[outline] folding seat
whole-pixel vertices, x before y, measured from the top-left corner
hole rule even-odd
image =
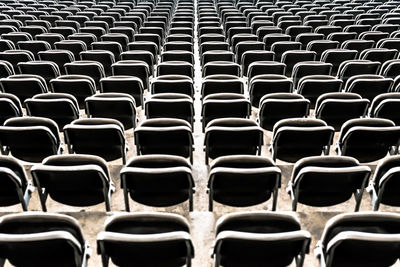
[[[60,145],[60,141],[57,124],[50,119],[37,117],[14,117],[16,118],[11,118],[4,122],[3,126],[0,126],[0,138],[2,149],[2,154],[7,155],[11,152],[12,156],[20,160],[31,162],[41,162],[45,157],[61,153],[62,149]]]
[[[395,93],[382,93],[375,97],[371,104],[370,117],[375,118],[383,118],[391,120],[397,125],[400,125],[400,118],[398,115],[397,108],[399,108],[400,101],[399,103],[400,94],[397,92],[393,92]]]
[[[106,210],[110,212],[110,207],[111,195],[115,188],[114,187],[108,172],[107,163],[100,157],[92,155],[57,155],[48,157],[40,164],[34,166],[31,171],[35,185],[38,187],[41,205],[43,211],[47,211],[46,202],[49,195],[54,200],[60,203],[72,206],[83,207],[96,205],[105,202]]]
[[[246,24],[247,23],[241,22],[234,26],[235,27],[230,27],[229,30],[226,30],[227,34],[226,33],[226,38],[229,44],[231,44],[232,37],[238,34],[252,34],[252,30],[251,27],[247,27]],[[238,25],[242,25],[243,26],[238,26]],[[217,34],[220,35],[224,35],[222,34]],[[232,21],[231,23],[233,23]]]
[[[160,37],[161,45],[163,44],[165,34],[163,29],[159,27],[147,27],[142,26],[139,30],[139,33],[146,34],[155,34],[159,36]]]
[[[121,158],[124,165],[126,162],[126,146],[124,134],[124,127],[119,121],[107,118],[90,118],[86,119],[78,119],[69,124],[64,127],[64,137],[70,154],[88,154],[100,156],[107,161],[112,161]]]
[[[187,76],[193,79],[194,77],[194,68],[192,64],[188,62],[182,61],[166,61],[168,62],[163,62],[158,64],[157,67],[157,74],[158,76],[165,75],[182,75]],[[206,68],[207,64],[211,64],[212,63],[207,63],[204,68]]]
[[[21,213],[17,214],[2,216],[0,224],[0,245],[1,249],[4,253],[2,257],[13,265],[20,266],[27,266],[31,264],[38,266],[57,266],[55,265],[76,267],[81,266],[85,267],[90,256],[89,247],[83,236],[81,228],[77,220],[70,216],[59,214],[37,213]]]
[[[193,37],[188,35],[182,34],[169,34],[166,38],[165,42],[183,41],[185,42],[194,43],[193,38]],[[201,37],[199,37],[199,43],[201,43]]]
[[[62,40],[62,41],[54,43],[55,48],[61,50],[67,50],[72,52],[74,56],[75,59],[79,59],[80,58],[79,54],[81,53],[79,52],[86,51],[87,49],[86,45],[83,41],[77,40]]]
[[[47,87],[46,82],[41,76],[35,75],[30,75],[19,74],[15,75],[11,75],[6,78],[0,79],[0,84],[3,92],[14,95],[19,99],[22,104],[25,99],[32,97],[37,94],[41,93],[45,93],[48,91]]]
[[[39,34],[35,36],[36,40],[48,42],[52,48],[53,49],[55,49],[55,43],[58,42],[59,42],[65,39],[61,34],[55,33],[42,33],[44,34]],[[40,52],[42,52],[41,50]]]
[[[112,71],[111,67],[115,62],[115,57],[113,53],[111,51],[107,50],[89,50],[87,51],[83,51],[79,53],[81,59],[85,61],[95,61],[99,62],[103,66],[105,73],[106,77],[112,75]]]
[[[36,59],[40,59],[38,57],[38,52],[42,51],[51,50],[51,48],[50,44],[44,41],[19,41],[18,44],[19,49],[26,50],[27,50],[33,53],[34,54]]]
[[[368,32],[364,32],[359,35],[359,39],[366,40],[372,40],[376,43],[378,43],[378,41],[382,39],[390,37],[389,36],[389,34],[385,32],[375,31],[366,31]]]
[[[314,61],[316,56],[316,53],[312,51],[296,50],[290,50],[292,51],[287,51],[282,54],[282,56],[281,61],[286,65],[285,74],[290,77],[292,73],[293,68],[297,63],[307,61]]]
[[[236,55],[236,62],[241,65],[242,63],[242,57],[245,52],[253,50],[264,50],[265,46],[263,42],[255,41],[241,41],[234,46],[234,51]]]
[[[143,96],[144,90],[142,81],[138,78],[133,76],[124,76],[121,75],[117,76],[111,76],[104,78],[100,80],[100,86],[101,84],[100,91],[102,93],[118,93],[130,95],[134,98],[136,107],[142,106],[143,102]],[[129,128],[124,127],[128,130]]]
[[[229,51],[229,44],[225,42],[209,41],[211,42],[205,42],[200,45],[200,51],[199,49],[200,55],[201,55],[208,51],[216,50],[220,50]]]
[[[371,30],[371,26],[369,25],[349,25],[345,27],[344,27],[343,31],[346,32],[355,32],[357,35],[358,38],[363,32],[367,32]]]
[[[398,59],[392,59],[394,60],[389,60],[383,63],[380,70],[379,74],[388,78],[390,78],[394,79],[398,76],[400,75],[400,60]]]
[[[105,72],[104,68],[102,64],[96,61],[81,60],[79,61],[75,61],[70,63],[66,63],[64,66],[67,75],[82,75],[82,73],[87,76],[94,80],[96,86],[99,86],[99,80],[105,77]],[[80,100],[77,96],[78,102],[80,102]]]
[[[332,267],[337,266],[344,266],[344,264],[364,266],[389,266],[394,264],[398,260],[399,244],[398,231],[399,217],[397,213],[379,212],[358,212],[356,213],[347,213],[335,216],[327,222],[321,238],[316,249],[316,254],[322,266]]]
[[[376,45],[377,48],[396,49],[400,49],[400,39],[396,38],[385,38],[380,40],[379,40],[377,44]]]
[[[313,40],[315,41],[310,41],[307,45],[306,50],[311,51],[313,51],[317,53],[316,56],[316,60],[320,60],[321,59],[321,55],[327,50],[334,49],[338,48],[340,42],[328,40]],[[300,40],[297,41],[300,42]]]
[[[210,94],[204,97],[202,103],[202,108],[201,112],[202,120],[202,126],[203,132],[209,122],[215,119],[224,118],[249,118],[251,111],[251,105],[249,100],[247,100],[243,94],[229,93],[216,93],[214,94]]]
[[[122,51],[126,51],[127,47],[128,42],[129,44],[129,39],[127,35],[120,33],[108,33],[106,34],[101,36],[101,41],[104,42],[116,42],[120,44],[121,46]],[[93,44],[92,42],[92,46],[93,48]],[[111,49],[110,51],[112,51]]]
[[[158,60],[156,56],[152,53],[148,51],[142,50],[130,50],[132,51],[128,51],[122,52],[120,56],[121,60],[139,60],[143,61],[148,64],[150,72],[151,75],[154,76],[154,65],[156,65]]]
[[[322,62],[331,63],[333,66],[332,71],[332,75],[336,75],[336,73],[339,73],[339,68],[344,62],[355,59],[357,55],[357,50],[339,49],[328,49],[323,52],[321,56],[321,60]]]
[[[386,156],[388,152],[392,155],[397,153],[398,145],[400,138],[400,128],[391,121],[386,119],[374,118],[364,118],[360,119],[353,119],[346,122],[342,127],[338,142],[337,149],[339,155],[356,157],[360,162],[370,162],[378,160]]]
[[[214,33],[217,34],[224,34],[224,30],[220,27],[201,27],[200,29],[199,27],[198,35],[200,36],[204,34]]]
[[[305,254],[308,253],[311,237],[310,233],[301,229],[299,220],[294,215],[280,212],[264,212],[241,212],[231,213],[222,217],[217,221],[216,228],[216,236],[215,245],[213,250],[214,266],[218,267],[223,266],[242,266],[246,265],[257,266],[261,266],[267,262],[274,266],[290,266],[292,262],[296,262],[296,266],[302,267],[304,262]]]
[[[133,41],[135,33],[134,29],[133,29],[130,27],[123,26],[119,26],[117,27],[113,27],[109,29],[110,31],[110,33],[117,33],[126,35],[127,38],[128,36],[128,42],[129,42]],[[125,44],[125,51],[127,47],[127,44]]]
[[[356,21],[354,20],[356,19],[335,19],[333,20],[331,20],[330,25],[337,26],[341,26],[339,27],[345,28],[345,27],[350,25],[354,25]],[[330,18],[332,19],[332,17]]]
[[[326,155],[328,155],[330,146],[332,144],[334,133],[334,129],[326,124],[324,121],[316,119],[309,119],[295,118],[293,119],[285,119],[281,120],[274,125],[273,131],[273,135],[270,148],[272,153],[272,158],[274,161],[277,159],[289,162],[295,162],[304,157],[313,156],[319,156],[322,152]]]
[[[257,36],[253,34],[243,33],[239,33],[232,36],[229,43],[232,47],[235,52],[236,48],[236,45],[241,42],[246,41],[257,41]]]
[[[143,41],[152,42],[155,44],[156,44],[158,53],[160,52],[161,44],[161,39],[159,35],[150,33],[141,33],[139,34],[135,34],[132,41],[137,42]]]
[[[249,67],[252,63],[260,61],[273,61],[274,57],[274,53],[270,51],[260,50],[250,50],[243,53],[241,58],[242,70],[242,74],[243,76],[247,76]]]
[[[202,72],[202,76],[205,77],[211,75],[223,74],[230,75],[234,75],[239,77],[241,72],[240,69],[240,65],[236,63],[231,62],[219,61],[211,61],[213,62],[206,63],[203,67]]]
[[[74,120],[79,118],[79,108],[78,103],[74,96],[69,94],[61,93],[43,93],[35,95],[31,98],[26,99],[24,103],[26,107],[27,113],[28,116],[41,117],[48,118],[54,121],[57,125],[60,131],[64,126]]]
[[[21,74],[25,74],[36,75],[41,76],[46,82],[48,86],[50,81],[50,80],[55,78],[59,76],[60,75],[60,71],[57,64],[55,62],[49,61],[31,61],[27,62],[22,62],[18,63],[18,67],[20,71]]]
[[[117,42],[113,41],[103,41],[99,42],[92,42],[91,47],[92,45],[92,49],[97,50],[106,50],[111,52],[112,53],[113,53],[115,59],[117,62],[120,58],[120,55],[123,51],[121,44]]]
[[[58,20],[62,20],[64,19],[60,16],[54,15],[42,15],[44,16],[39,16],[39,19],[42,20],[48,21],[51,25],[53,27],[57,26],[56,25],[55,22]]]
[[[20,32],[11,32],[9,33],[5,33],[1,34],[1,38],[4,40],[8,40],[14,43],[14,46],[16,46],[19,41],[29,41],[33,40],[32,36],[28,33]]]
[[[356,159],[350,157],[334,156],[315,156],[301,159],[294,165],[292,175],[287,189],[292,201],[292,210],[296,212],[298,203],[310,206],[323,207],[336,205],[347,201],[351,198],[353,194],[356,202],[355,211],[359,210],[364,189],[367,185],[371,170],[369,167],[360,165]]]
[[[294,83],[294,87],[297,88],[298,83],[300,79],[306,76],[315,75],[330,75],[332,70],[332,64],[328,63],[321,62],[315,61],[305,61],[297,63],[293,66],[292,77]]]
[[[193,157],[192,153],[194,146],[192,131],[190,124],[186,121],[180,119],[164,118],[160,119],[148,119],[144,121],[135,129],[134,136],[137,153],[138,155],[159,154],[164,154],[180,156],[186,158],[190,158],[190,162],[193,163]]]
[[[209,211],[213,211],[213,202],[215,201],[224,205],[239,207],[244,207],[263,203],[268,200],[273,196],[272,210],[276,211],[278,189],[280,186],[281,172],[270,159],[262,157],[250,155],[236,155],[232,156],[225,156],[217,158],[211,165],[208,184],[209,204]]]
[[[193,100],[191,96],[185,94],[177,93],[159,93],[151,96],[145,103],[145,115],[147,119],[166,118],[174,118],[184,120],[190,123],[190,124],[193,129],[194,117],[194,111]]]
[[[166,42],[164,45],[164,51],[180,50],[185,51],[191,52],[193,53],[194,51],[193,44],[188,42],[180,41],[176,41],[172,42]]]
[[[6,61],[0,60],[0,78],[5,78],[11,75],[14,75],[15,73],[13,66],[10,62]]]
[[[391,78],[385,78],[379,75],[371,75],[365,74],[363,75],[357,75],[353,76],[348,79],[344,90],[347,92],[357,93],[363,97],[371,101],[377,96],[383,93],[390,92],[394,82]]]
[[[364,50],[372,48],[374,45],[374,41],[370,40],[365,40],[356,39],[352,40],[347,40],[342,43],[341,46],[342,49],[355,50],[357,50],[359,55]]]
[[[215,159],[221,156],[241,154],[250,155],[260,155],[263,142],[263,133],[261,129],[254,120],[238,118],[223,118],[221,119],[215,119],[208,123],[205,132],[204,147],[205,145],[205,162],[208,166],[209,158]]]
[[[106,30],[104,28],[96,26],[85,26],[80,28],[80,33],[91,34],[92,34],[97,38],[95,39],[100,40],[100,37],[105,34],[106,34]],[[88,22],[85,23],[85,24],[86,25]]]
[[[65,20],[56,21],[56,28],[61,27],[67,27],[72,28],[76,31],[74,32],[79,32],[80,28],[80,25],[84,26],[83,25],[83,23],[81,24],[80,23],[72,19],[73,16],[68,16],[68,18],[63,19]],[[88,18],[85,16],[81,16],[86,19]],[[50,30],[51,32],[51,27]]]
[[[9,40],[1,39],[0,42],[0,51],[3,52],[9,50],[15,50],[16,47],[15,46],[13,42]]]
[[[102,259],[103,267],[108,266],[110,257],[114,264],[118,266],[125,266],[131,264],[139,265],[146,264],[157,267],[162,266],[191,266],[191,260],[194,256],[194,250],[190,235],[189,223],[181,216],[173,214],[157,212],[158,213],[136,213],[115,215],[108,220],[105,225],[105,231],[99,233],[97,237],[98,253],[102,255]],[[157,179],[157,184],[161,181],[163,179]],[[140,169],[131,167],[129,169]],[[156,172],[153,176],[157,176]],[[146,182],[146,188],[148,187]]]
[[[70,27],[63,27],[59,26],[61,27],[51,27],[49,30],[50,33],[55,33],[60,34],[65,38],[69,37],[68,36],[73,34],[77,32],[74,28]]]
[[[204,52],[201,56],[200,61],[201,59],[201,66],[203,66],[208,63],[210,62],[219,61],[234,62],[235,53],[234,55],[234,53],[230,51],[220,50],[209,50],[211,51]]]
[[[138,60],[122,60],[117,62],[112,65],[112,71],[113,75],[125,75],[134,76],[140,78],[143,84],[143,86],[145,90],[149,88],[149,78],[150,72],[149,67],[145,62]]]
[[[283,53],[289,50],[300,50],[301,48],[301,43],[297,42],[287,41],[279,41],[272,44],[271,49],[275,54],[275,61],[281,61],[281,56],[282,58]]]
[[[202,80],[201,92],[202,98],[208,95],[218,93],[231,93],[244,94],[244,85],[242,81],[237,76],[229,75],[210,75],[206,77]]]
[[[189,199],[189,210],[193,211],[193,196],[195,185],[192,175],[191,166],[185,159],[177,156],[167,155],[146,155],[133,158],[128,163],[121,171],[121,181],[124,191],[126,212],[130,210],[129,199],[129,194],[131,199],[141,204],[156,207],[164,207],[179,204]]]
[[[327,36],[327,40],[338,41],[340,45],[344,42],[350,40],[356,39],[357,35],[356,33],[352,32],[334,32],[336,33],[332,33]]]
[[[300,26],[290,26],[286,29],[285,34],[291,36],[292,42],[293,40],[294,42],[298,35],[307,33],[311,33],[313,30],[314,29],[310,26],[298,25]]]
[[[249,76],[250,81],[249,84],[249,92],[251,104],[255,107],[259,107],[260,100],[264,95],[274,93],[291,93],[293,90],[293,84],[292,80],[283,75],[275,74],[261,74],[263,75]],[[251,64],[250,66],[249,74],[252,66]]]
[[[363,98],[359,95],[354,93],[327,93],[322,95],[317,99],[315,111],[315,118],[324,120],[330,126],[334,127],[335,131],[339,131],[344,123],[348,120],[367,116],[368,107],[370,103],[368,99]]]
[[[22,117],[23,113],[21,103],[19,99],[15,95],[7,93],[0,93],[0,122],[2,126],[6,120],[10,118],[17,117]]]
[[[278,33],[269,33],[271,34],[266,34],[262,39],[265,44],[265,50],[270,50],[273,43],[274,44],[275,42],[290,41],[290,36],[286,34]]]
[[[343,29],[339,26],[327,25],[325,26],[318,26],[314,31],[314,32],[320,34],[324,34],[326,38],[327,36],[328,38],[329,34],[337,32],[341,32],[342,30]]]
[[[387,61],[390,60],[397,58],[398,53],[398,49],[375,48],[370,48],[372,49],[367,49],[361,52],[360,55],[360,59],[363,60],[367,60],[380,62],[382,64]]]
[[[94,34],[90,33],[78,32],[80,33],[71,34],[73,35],[68,36],[68,39],[71,40],[83,41],[86,45],[86,47],[91,47],[91,43],[97,41],[97,37]]]
[[[266,130],[272,131],[275,124],[279,121],[283,119],[294,118],[303,118],[308,116],[309,114],[310,101],[304,98],[303,96],[290,93],[271,93],[263,96],[259,102],[259,107],[258,118],[259,126]]]
[[[313,41],[322,40],[323,40],[324,36],[325,35],[314,33],[301,33],[297,35],[294,41],[299,42],[302,44],[302,49],[306,49],[309,43]]]
[[[96,85],[94,80],[90,77],[85,75],[80,75],[77,74],[73,75],[63,75],[56,78],[50,81],[52,93],[68,94],[71,95],[78,101],[78,105],[81,110],[85,107],[84,101],[86,97],[96,94]]]

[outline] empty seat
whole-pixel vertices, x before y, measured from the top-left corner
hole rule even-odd
[[[273,131],[273,135],[271,143],[272,157],[274,161],[278,159],[289,162],[295,162],[304,157],[311,156],[319,156],[322,152],[326,155],[329,154],[329,148],[333,141],[334,129],[326,124],[324,121],[316,119],[300,119],[297,118],[293,119],[284,119],[275,124]]]
[[[6,61],[0,60],[0,78],[5,78],[11,75],[14,75],[15,73],[13,65],[10,62]]]
[[[256,266],[262,266],[267,262],[275,266],[289,266],[294,260],[299,267],[303,266],[305,255],[308,251],[311,238],[310,233],[301,229],[299,220],[293,215],[287,213],[273,212],[240,212],[228,214],[222,217],[217,221],[216,230],[216,239],[213,254],[216,267],[225,266],[243,266],[247,265]]]
[[[91,77],[84,75],[62,75],[50,81],[52,92],[56,93],[60,93],[69,94],[75,97],[78,102],[80,110],[85,107],[85,98],[92,95],[96,94],[96,86],[95,82]]]
[[[60,203],[72,206],[82,207],[96,205],[104,202],[107,211],[110,211],[110,200],[114,187],[109,175],[108,168],[105,161],[99,157],[92,155],[59,155],[55,156],[51,156],[43,160],[41,164],[34,166],[31,170],[35,185],[38,187],[42,209],[43,211],[47,211],[46,202],[49,195],[52,199]]]
[[[19,214],[8,215],[1,217],[0,226],[0,245],[1,249],[4,253],[2,257],[15,266],[27,266],[31,265],[42,266],[70,266],[72,267],[87,266],[87,262],[90,256],[89,247],[85,240],[80,226],[77,220],[69,216],[60,214],[38,213],[23,213]]]
[[[244,92],[244,86],[243,82],[239,79],[239,77],[232,75],[211,75],[206,77],[205,77],[202,83],[201,92],[202,98],[210,94],[219,93],[234,93],[243,94]]]
[[[249,101],[242,94],[226,93],[219,93],[215,94],[209,94],[203,98],[201,116],[202,114],[202,123],[203,131],[208,123],[214,119],[221,118],[249,118],[251,110],[251,106]]]
[[[368,99],[363,98],[359,95],[354,93],[327,93],[320,96],[317,100],[315,110],[315,117],[323,120],[329,125],[333,127],[336,131],[340,131],[343,124],[347,121],[351,119],[358,118],[366,116],[368,109],[370,103]]]
[[[151,94],[168,93],[173,93],[184,94],[189,96],[193,99],[194,93],[194,89],[193,80],[187,76],[179,75],[163,75],[152,79],[151,87]]]
[[[51,50],[51,47],[49,43],[45,41],[19,41],[18,44],[19,49],[27,50],[31,52],[35,55],[35,59],[39,60],[38,53],[38,52],[42,51]]]
[[[250,80],[249,87],[249,92],[251,104],[255,107],[259,107],[260,101],[263,96],[268,94],[275,93],[291,93],[293,90],[293,84],[292,80],[283,75],[269,74],[263,75],[258,75],[254,77]]]
[[[98,94],[85,98],[85,105],[86,113],[89,118],[109,118],[117,120],[123,124],[125,130],[131,129],[136,127],[136,120],[137,122],[135,99],[130,95],[122,93],[101,93],[103,94]]]
[[[141,204],[156,207],[163,207],[175,205],[189,200],[189,210],[193,211],[193,197],[195,185],[192,175],[191,164],[185,159],[177,156],[167,155],[146,155],[132,158],[121,171],[121,181],[124,192],[125,202],[125,207],[126,211],[130,211],[129,198]]]
[[[187,76],[193,79],[194,77],[194,68],[192,64],[188,62],[182,61],[166,61],[168,62],[163,62],[157,65],[157,72],[158,76],[163,75],[182,75]]]
[[[42,51],[38,53],[41,61],[51,61],[58,65],[59,74],[65,75],[65,73],[64,64],[69,63],[70,63],[76,60],[72,52],[67,50],[50,50],[46,51]],[[48,77],[51,77],[56,75],[52,75]]]
[[[361,52],[360,55],[360,59],[363,60],[368,60],[380,62],[382,64],[385,62],[396,58],[398,54],[398,50],[397,49],[377,48],[370,48],[372,49],[367,49]]]
[[[27,211],[29,202],[31,195],[34,190],[32,183],[28,179],[23,166],[15,159],[11,157],[4,156],[0,156],[0,167],[1,187],[0,194],[1,198],[0,205],[3,206],[8,206],[18,204],[20,204],[23,211]]]
[[[258,114],[258,120],[260,127],[268,131],[272,131],[275,124],[279,121],[283,119],[294,118],[301,118],[309,116],[310,101],[306,99],[300,95],[289,93],[273,93],[264,95],[260,100],[260,108]]]
[[[323,266],[331,267],[347,265],[378,266],[388,266],[392,265],[398,260],[398,256],[400,241],[398,237],[398,227],[400,219],[399,215],[394,213],[359,212],[357,213],[348,213],[335,216],[327,222],[321,238],[316,249],[316,254]]]
[[[59,76],[60,75],[60,71],[57,64],[55,62],[49,61],[31,61],[29,62],[22,62],[18,63],[18,67],[22,75],[23,74],[36,75],[42,77],[46,82],[48,86],[50,81],[50,80],[55,78]]]
[[[355,211],[359,210],[364,189],[367,185],[371,171],[369,167],[360,165],[356,159],[350,157],[332,156],[315,156],[301,159],[295,165],[287,189],[292,201],[292,210],[296,212],[298,203],[304,204],[309,206],[322,207],[337,205],[350,199],[354,193],[356,203],[355,207]]]
[[[369,99],[371,101],[377,96],[384,93],[390,92],[393,85],[393,80],[389,78],[385,78],[379,75],[356,75],[349,78],[346,85],[345,90],[347,92],[351,92],[356,93],[360,95],[365,98]]]
[[[189,224],[181,215],[171,214],[158,212],[156,213],[136,213],[115,215],[108,220],[105,225],[105,231],[99,233],[97,237],[98,253],[102,255],[102,259],[103,267],[108,266],[110,258],[116,266],[127,266],[131,264],[139,265],[148,264],[155,267],[168,266],[191,266],[191,260],[194,256],[194,250],[190,235],[190,229]]]
[[[28,98],[30,98],[37,94],[44,93],[48,92],[46,81],[42,77],[35,75],[30,75],[18,74],[16,75],[12,75],[5,78],[0,79],[0,84],[3,92],[15,95],[20,101],[22,103]]]
[[[293,66],[292,77],[294,83],[294,87],[297,88],[298,83],[300,79],[306,76],[315,75],[330,75],[332,71],[333,65],[329,63],[320,62],[316,61],[305,61],[297,63]]]
[[[12,94],[6,93],[0,93],[0,124],[3,125],[3,124],[7,119],[15,117],[22,117],[23,115],[22,107],[19,98]]]
[[[331,63],[333,67],[332,70],[332,75],[336,75],[337,72],[338,74],[339,65],[348,60],[353,60],[356,58],[357,54],[357,50],[339,49],[328,49],[323,52],[321,56],[321,60],[322,62]]]
[[[126,161],[126,146],[124,134],[124,126],[118,121],[113,119],[103,118],[90,118],[86,119],[78,119],[69,124],[64,127],[64,133],[65,141],[67,144],[69,153],[86,154],[90,154],[99,156],[108,161],[116,160],[122,157],[123,165]]]
[[[209,158],[214,159],[221,156],[238,154],[255,155],[260,155],[263,142],[263,133],[261,128],[257,124],[257,123],[249,119],[235,118],[223,118],[221,119],[215,119],[208,123],[205,132],[204,147],[205,145],[205,161],[208,166]]]
[[[400,106],[400,94],[397,92],[393,93],[382,93],[375,97],[371,104],[370,117],[381,118],[392,120],[396,125],[400,125],[400,118],[397,111]]]
[[[290,77],[292,74],[293,67],[298,63],[306,61],[314,61],[316,57],[316,52],[312,51],[296,50],[290,50],[292,51],[287,51],[282,54],[281,62],[282,61],[286,66],[285,73],[286,76]]]
[[[105,77],[105,72],[104,68],[102,64],[96,61],[88,61],[82,60],[80,61],[76,61],[69,63],[64,64],[65,70],[67,75],[81,75],[83,74],[88,76],[94,80],[97,87],[99,84],[100,79]]]
[[[193,149],[193,139],[192,130],[190,124],[186,121],[180,119],[164,118],[159,119],[148,119],[142,122],[135,130],[134,136],[137,153],[138,155],[157,154],[165,154],[181,156],[185,158],[190,158],[190,161],[193,162],[193,157],[192,153]]]
[[[149,76],[150,74],[149,67],[145,62],[138,60],[122,60],[117,62],[112,65],[112,71],[113,75],[126,75],[138,77],[142,81],[143,87],[145,90],[149,88]]]
[[[202,72],[202,76],[205,77],[211,75],[223,74],[230,75],[238,76],[239,77],[241,72],[239,64],[231,62],[219,61],[211,61],[213,62],[206,63],[203,67]]]
[[[316,60],[321,60],[321,56],[326,50],[330,49],[334,49],[338,48],[340,42],[328,40],[313,40],[315,41],[310,41],[307,45],[306,50],[311,51],[313,51],[317,53],[316,56]]]
[[[100,90],[101,93],[120,93],[127,94],[131,96],[135,99],[135,103],[137,107],[142,106],[143,104],[143,96],[144,90],[142,80],[136,77],[132,76],[127,76],[119,75],[117,76],[111,76],[101,79],[100,82],[101,85]]]
[[[60,145],[60,141],[57,124],[53,121],[49,119],[37,117],[17,117],[8,119],[0,128],[0,140],[2,147],[2,154],[6,155],[11,152],[11,155],[18,159],[31,162],[40,162],[48,156],[58,154],[63,150]]]
[[[214,201],[224,205],[239,207],[245,207],[263,203],[273,197],[272,210],[276,210],[278,189],[281,182],[281,172],[269,158],[250,155],[235,155],[233,156],[225,156],[217,158],[211,165],[208,184],[209,204],[209,211],[213,211],[213,203]]]
[[[25,104],[28,116],[43,117],[48,118],[54,121],[58,126],[59,130],[62,130],[64,126],[74,120],[79,118],[79,108],[78,103],[74,96],[69,94],[61,93],[46,93],[42,94],[38,94],[30,98],[25,100]]]
[[[390,151],[390,154],[397,153],[397,148],[400,138],[400,128],[391,121],[386,119],[366,118],[361,119],[353,119],[346,122],[342,127],[337,146],[338,152],[339,155],[350,156],[355,158],[362,162],[370,162],[378,160],[386,156]]]
[[[89,50],[87,51],[83,51],[79,53],[80,58],[85,61],[95,61],[99,62],[103,66],[105,73],[106,77],[112,75],[112,70],[111,66],[115,63],[115,58],[114,54],[110,51],[106,50]]]

